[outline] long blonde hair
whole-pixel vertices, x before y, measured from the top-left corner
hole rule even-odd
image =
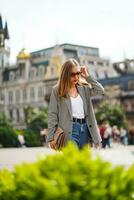
[[[58,86],[58,96],[61,97],[67,97],[68,92],[70,87],[71,87],[70,80],[70,73],[73,67],[76,66],[80,66],[80,65],[75,59],[71,58],[72,59],[67,60],[62,66],[59,79],[57,84]],[[85,79],[81,78],[80,77],[78,84],[81,85],[88,85],[90,88],[90,85]]]

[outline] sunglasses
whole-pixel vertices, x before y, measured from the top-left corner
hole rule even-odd
[[[71,77],[75,77],[76,75],[78,76],[83,72],[75,72],[77,73],[71,72]]]

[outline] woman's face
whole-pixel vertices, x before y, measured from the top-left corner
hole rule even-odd
[[[72,70],[70,72],[70,81],[71,85],[76,85],[78,83],[80,76],[81,72],[80,71],[80,66],[73,66]]]

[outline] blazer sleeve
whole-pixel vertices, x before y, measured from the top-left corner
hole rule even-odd
[[[54,137],[54,133],[57,125],[58,125],[58,103],[57,98],[56,89],[55,86],[52,90],[50,98],[50,100],[48,114],[48,133],[47,137],[46,142],[48,142],[52,141]]]
[[[87,82],[91,84],[92,87],[90,88],[91,87],[87,87],[90,93],[90,96],[103,95],[104,95],[104,87],[91,75],[89,75],[86,79]]]

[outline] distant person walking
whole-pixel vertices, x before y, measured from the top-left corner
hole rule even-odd
[[[90,136],[93,142],[96,147],[101,144],[101,139],[94,112],[91,100],[91,96],[96,95],[100,95],[104,94],[104,88],[88,71],[86,66],[82,66],[74,59],[69,59],[64,63],[62,67],[60,76],[57,84],[53,87],[50,99],[48,119],[48,132],[47,141],[50,147],[53,146],[53,140],[56,127],[60,127],[64,131],[65,135],[65,146],[69,140],[73,141],[77,146],[80,149],[85,145],[89,143]]]
[[[112,129],[110,125],[108,124],[106,124],[105,127],[104,135],[103,136],[103,141],[104,139],[103,144],[103,148],[106,148],[108,145],[109,149],[111,147],[110,144],[110,138],[112,135]]]
[[[18,139],[20,148],[21,147],[25,147],[25,140],[23,135],[22,134],[18,134]]]

